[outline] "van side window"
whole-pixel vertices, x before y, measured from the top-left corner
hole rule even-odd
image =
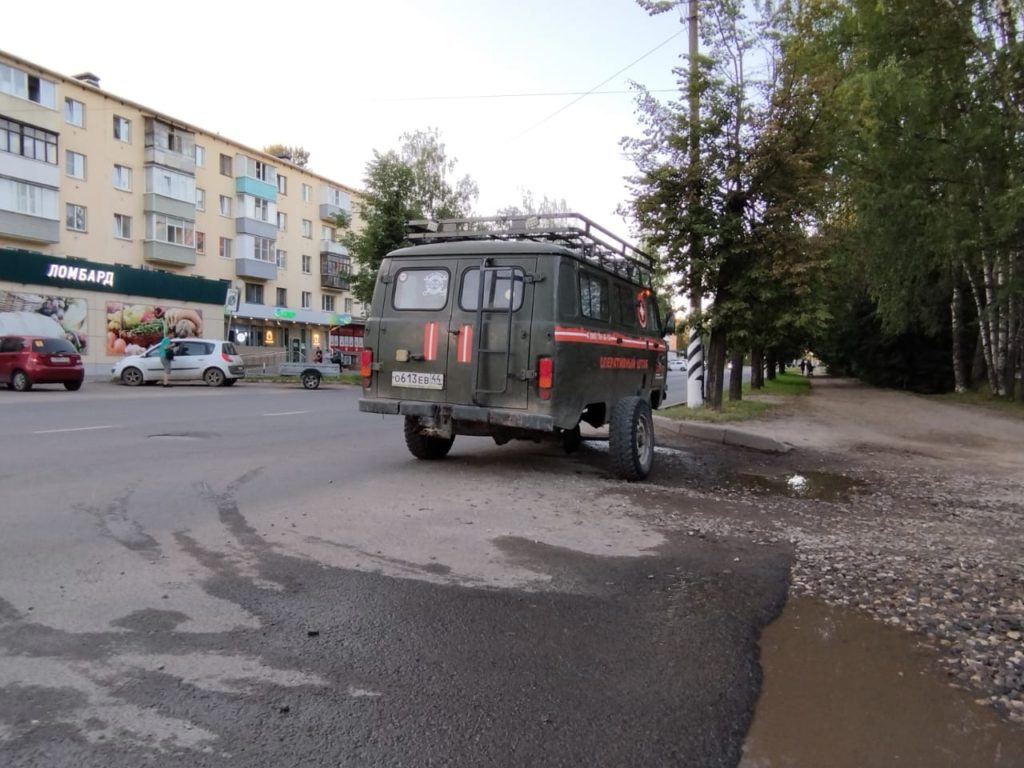
[[[483,305],[484,310],[508,310],[511,298],[513,311],[519,310],[523,300],[523,288],[525,273],[520,269],[508,268],[495,270],[488,269],[484,274]],[[473,311],[477,310],[480,288],[480,268],[469,268],[463,274],[459,300],[460,307],[464,310]]]
[[[582,315],[588,318],[604,321],[609,321],[609,286],[608,281],[595,275],[580,271],[580,303]]]
[[[446,307],[448,295],[449,273],[446,269],[410,269],[401,269],[395,276],[392,302],[396,310],[438,310]]]
[[[578,317],[578,300],[579,296],[574,266],[569,260],[559,262],[558,286],[557,291],[559,317],[566,319]]]
[[[615,289],[616,303],[618,315],[617,323],[629,327],[636,327],[637,323],[637,302],[640,300],[634,297],[634,289],[630,286],[625,286],[616,284],[614,288]]]

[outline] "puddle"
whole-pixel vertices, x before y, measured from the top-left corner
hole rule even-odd
[[[842,475],[815,471],[806,471],[782,476],[771,476],[748,474],[739,474],[737,482],[747,489],[757,492],[824,501],[847,501],[855,491],[864,485],[863,481]]]
[[[764,631],[761,643],[764,684],[739,768],[859,768],[870,766],[899,766],[903,768],[1010,768],[1024,765],[1024,727],[1003,720],[993,710],[975,703],[976,696],[948,686],[930,650],[915,644],[915,636],[845,610],[807,599],[791,599],[780,617]]]

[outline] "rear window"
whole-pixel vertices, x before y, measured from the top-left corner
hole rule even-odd
[[[182,342],[176,344],[177,350],[174,356],[200,356],[212,354],[214,347],[214,343],[194,341]]]
[[[34,350],[52,354],[77,354],[77,350],[68,340],[60,338],[49,338],[45,339],[37,339],[33,340],[32,345]]]
[[[511,268],[485,269],[482,303],[484,310],[494,310],[507,311],[512,300],[512,311],[517,311],[522,305],[525,273],[519,269]],[[463,310],[472,311],[477,310],[480,297],[480,268],[466,269],[463,275],[459,299],[460,306]]]
[[[448,296],[449,272],[445,269],[421,269],[402,269],[395,276],[395,286],[393,294],[393,307],[398,310],[438,310],[446,307]]]
[[[225,354],[233,356],[238,354],[232,342],[224,342],[222,345],[222,349]]]
[[[0,340],[0,352],[18,352],[22,350],[23,346],[23,339],[16,337],[9,337]]]

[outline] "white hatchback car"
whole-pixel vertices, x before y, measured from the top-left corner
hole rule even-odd
[[[669,371],[685,371],[687,368],[687,359],[680,357],[678,358],[670,358],[667,365]]]
[[[173,340],[175,351],[171,366],[170,380],[174,382],[187,381],[203,381],[212,386],[230,386],[245,375],[244,362],[232,342],[210,339],[185,338]],[[118,361],[112,369],[112,378],[130,386],[153,383],[162,380],[163,366],[159,356],[159,345],[155,345],[142,354],[127,356]]]

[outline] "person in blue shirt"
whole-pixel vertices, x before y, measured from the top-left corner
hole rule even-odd
[[[174,353],[171,338],[165,333],[159,344],[159,356],[163,365],[162,386],[166,387],[170,386],[169,381],[169,377]]]

